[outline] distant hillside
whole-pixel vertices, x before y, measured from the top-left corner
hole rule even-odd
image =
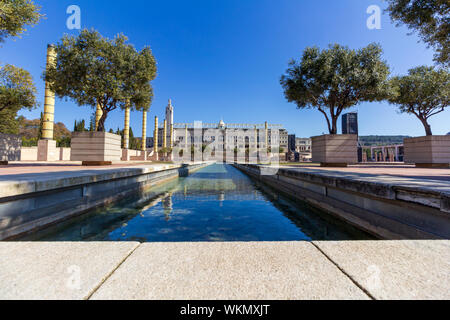
[[[26,146],[37,146],[37,142],[39,139],[40,123],[40,119],[29,120],[23,117],[18,117],[19,129],[19,133],[22,137],[23,145]],[[70,145],[71,133],[66,127],[63,123],[59,122],[54,124],[54,138],[57,142],[58,146],[63,147],[69,147]]]
[[[403,144],[403,140],[404,138],[408,138],[411,136],[360,136],[359,139],[362,145],[367,146],[388,145]]]

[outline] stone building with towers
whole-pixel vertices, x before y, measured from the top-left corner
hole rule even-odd
[[[201,122],[189,123],[174,123],[174,107],[170,99],[165,111],[165,119],[161,124],[156,116],[155,119],[155,129],[153,138],[147,138],[147,147],[155,149],[156,143],[156,151],[165,151],[177,149],[186,149],[190,150],[193,146],[200,146],[212,152],[243,152],[250,149],[254,150],[281,149],[287,150],[288,134],[282,125],[265,123],[261,124],[248,124],[226,123],[222,120],[217,123],[205,123]]]

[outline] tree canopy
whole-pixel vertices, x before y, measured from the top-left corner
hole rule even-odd
[[[36,91],[31,75],[27,71],[12,65],[6,65],[2,67],[0,65],[0,132],[15,134],[18,130],[18,124],[16,120],[17,112],[23,108],[31,110],[38,105],[35,97]]]
[[[422,40],[429,45],[435,48],[437,53],[435,56],[435,60],[443,65],[450,66],[450,1],[446,0],[388,0],[389,5],[387,9],[393,21],[399,25],[404,24],[409,28],[418,32]]]
[[[2,0],[0,3],[0,43],[4,42],[6,38],[11,36],[14,37],[18,36],[26,31],[26,27],[35,25],[43,16],[40,12],[40,7],[30,0]]]
[[[449,106],[450,100],[450,76],[449,72],[443,69],[437,70],[433,67],[422,66],[408,70],[408,75],[395,77],[391,79],[392,92],[388,100],[391,103],[399,106],[399,112],[413,114],[422,122],[425,129],[426,135],[432,135],[431,127],[427,120],[432,116],[442,112]]]
[[[389,66],[381,59],[382,49],[379,45],[373,44],[358,50],[352,50],[347,47],[336,44],[322,51],[316,47],[310,47],[305,49],[300,61],[293,60],[289,62],[289,67],[281,79],[281,84],[284,89],[284,93],[287,100],[295,103],[299,109],[310,108],[316,108],[325,116],[330,134],[337,134],[337,120],[343,111],[365,101],[379,101],[385,99],[387,94],[386,83],[389,72]]]
[[[88,105],[95,109],[98,102],[104,114],[99,122],[98,131],[104,131],[105,123],[108,113],[118,108],[124,109],[128,106],[135,110],[148,110],[153,97],[153,91],[150,82],[156,78],[156,63],[150,48],[146,47],[139,52],[132,45],[127,43],[127,38],[123,35],[117,35],[113,40],[102,37],[96,30],[82,30],[78,36],[65,35],[55,47],[57,58],[54,66],[50,66],[44,74],[45,80],[49,82],[51,90],[60,98],[68,97],[74,100],[79,106]]]

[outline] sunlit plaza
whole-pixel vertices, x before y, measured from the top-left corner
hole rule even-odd
[[[54,1],[6,0],[0,4],[0,300],[137,300],[203,302],[206,307],[174,304],[173,316],[205,316],[236,315],[233,310],[215,305],[213,300],[252,302],[256,309],[238,309],[237,315],[277,316],[264,301],[335,300],[450,300],[450,117],[448,2],[408,0],[326,2],[285,0],[280,3],[205,2],[194,11],[184,3],[170,4],[137,2],[129,8],[81,0],[77,5]],[[159,12],[143,15],[152,6]]]

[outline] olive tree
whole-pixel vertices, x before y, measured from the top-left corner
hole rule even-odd
[[[30,0],[2,0],[0,3],[0,43],[5,41],[6,38],[10,36],[15,37],[26,31],[26,26],[32,26],[38,23],[42,16],[40,13],[40,7]]]
[[[427,122],[429,118],[444,111],[449,106],[450,98],[450,76],[449,72],[443,69],[437,70],[433,67],[422,66],[408,70],[408,75],[395,77],[390,80],[392,91],[388,99],[389,102],[399,106],[399,112],[413,114],[420,120],[424,127],[427,136],[432,135],[431,125]]]
[[[298,109],[315,108],[325,116],[330,134],[337,134],[337,121],[343,111],[365,101],[379,101],[385,99],[387,94],[386,83],[389,72],[389,67],[381,58],[382,50],[379,45],[373,44],[358,50],[352,50],[347,47],[336,44],[322,51],[316,47],[310,47],[305,49],[300,61],[291,60],[287,71],[281,78],[281,84],[284,89],[284,93],[287,100],[296,104]]]
[[[446,0],[388,0],[388,7],[386,11],[390,14],[391,19],[399,25],[404,24],[409,28],[416,31],[424,42],[436,49],[435,60],[443,65],[450,66],[450,1]]]
[[[123,35],[118,35],[113,39],[104,38],[96,30],[82,30],[78,36],[65,35],[55,47],[57,55],[56,63],[48,68],[44,75],[45,80],[50,83],[50,89],[60,98],[68,97],[72,99],[80,106],[88,105],[95,109],[98,103],[103,113],[98,125],[97,131],[105,131],[105,122],[109,113],[116,109],[124,109],[129,107],[133,110],[148,110],[153,97],[153,91],[150,82],[156,78],[156,63],[150,48],[146,47],[139,51],[133,46],[127,42],[127,38]]]
[[[18,124],[16,117],[19,110],[24,109],[30,110],[37,106],[38,104],[35,97],[36,91],[31,75],[26,70],[10,65],[7,65],[0,67],[0,132],[5,133],[17,133],[18,128]]]

